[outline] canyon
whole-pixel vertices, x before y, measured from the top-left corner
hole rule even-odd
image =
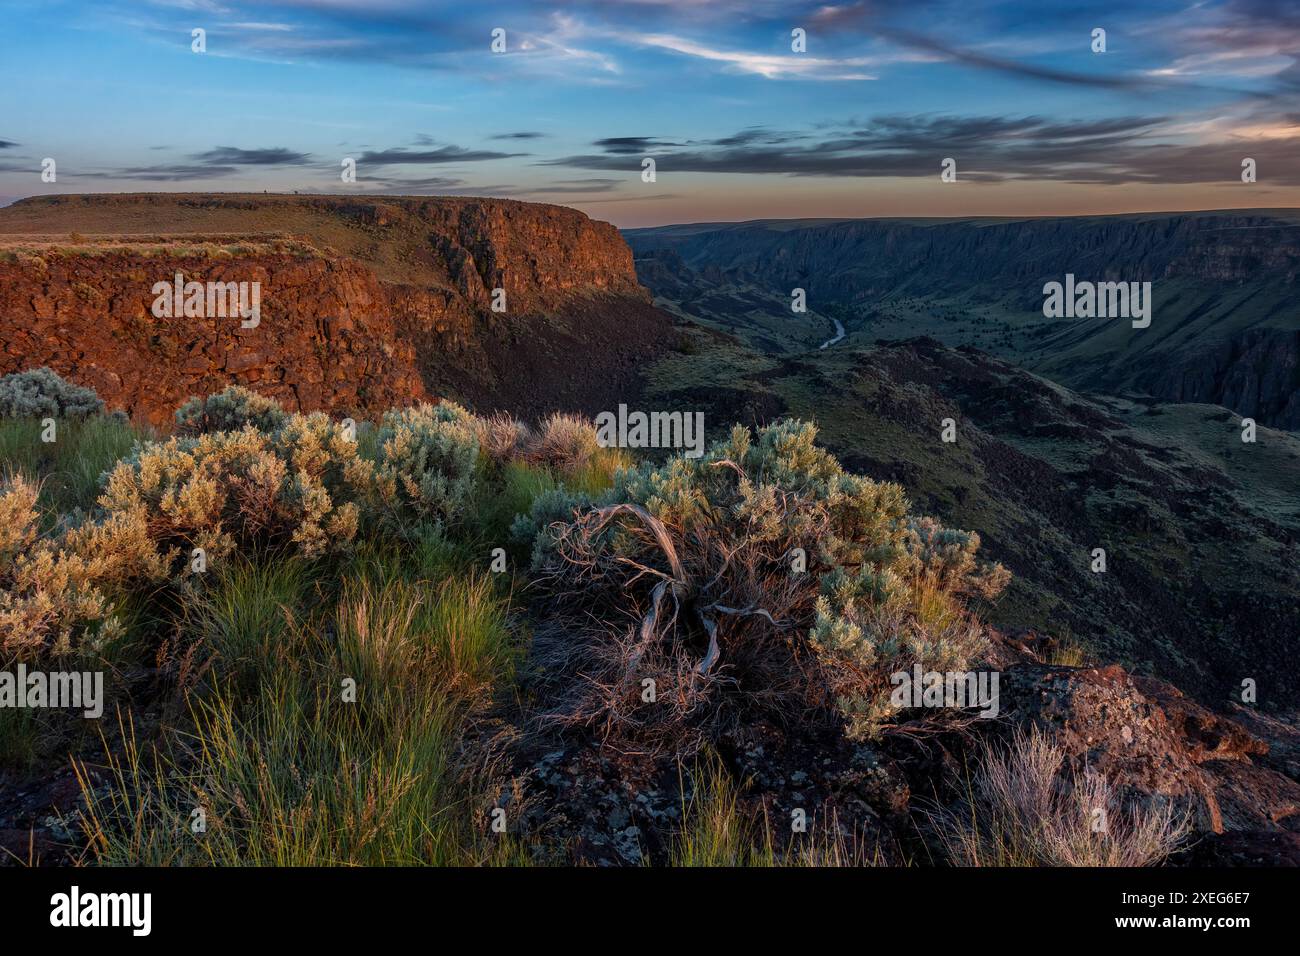
[[[788,416],[817,422],[822,442],[853,472],[902,484],[916,509],[982,535],[981,551],[1013,572],[1007,592],[979,613],[992,627],[1002,729],[1045,727],[1077,766],[1099,766],[1122,790],[1191,811],[1204,838],[1177,863],[1249,863],[1300,860],[1300,724],[1294,711],[1300,527],[1297,358],[1295,222],[1269,211],[1071,220],[737,223],[620,232],[573,209],[503,200],[459,198],[134,194],[32,198],[0,210],[0,374],[45,365],[162,432],[183,400],[241,383],[294,409],[373,419],[387,408],[440,397],[533,420],[553,410],[606,413],[606,426],[629,425],[634,414],[682,424],[679,446],[693,439]],[[810,739],[767,724],[739,727],[722,741],[763,812],[814,803],[861,807],[864,827],[904,832],[904,808],[965,765],[963,734],[941,741],[939,760],[901,735],[869,753],[836,736]],[[624,755],[611,767],[603,750],[584,741],[542,755],[525,767],[539,826],[571,836],[588,863],[638,863],[642,850],[626,840],[628,788],[646,795],[645,812],[665,822],[683,805],[670,767]],[[1153,282],[1153,325],[1133,330],[1128,322],[1044,320],[1042,283],[1071,272],[1106,281]],[[258,283],[259,318],[154,314],[155,286],[176,277],[199,283]],[[1241,445],[1240,415],[1260,415],[1259,442]],[[792,287],[808,290],[809,315],[790,314]],[[21,847],[27,831],[0,828],[0,846]],[[44,790],[19,797],[22,813],[51,801]],[[1088,567],[1095,547],[1107,550],[1107,573]],[[662,855],[670,828],[644,835]],[[955,423],[958,441],[939,440],[943,421]],[[1243,680],[1259,695],[1243,704]],[[500,289],[509,307],[491,309]]]
[[[791,415],[818,422],[824,441],[854,470],[901,483],[927,512],[984,534],[987,550],[1015,572],[1011,588],[991,617],[1006,626],[1068,629],[1096,648],[1205,697],[1220,698],[1246,673],[1278,692],[1296,677],[1293,656],[1285,652],[1300,595],[1300,574],[1286,558],[1300,538],[1300,439],[1284,429],[1300,412],[1296,365],[1294,224],[1281,213],[1251,212],[1036,221],[749,223],[619,231],[572,209],[496,199],[155,194],[33,198],[0,210],[0,374],[45,364],[132,415],[166,431],[183,400],[242,383],[295,409],[374,419],[387,408],[438,397],[534,420],[559,409],[592,415],[628,407],[702,422],[710,435]],[[1132,266],[1125,280],[1156,283],[1155,319],[1147,330],[1105,320],[1043,319],[1042,276],[1065,275],[1072,260],[1091,277],[1117,279],[1114,261]],[[262,317],[252,329],[236,318],[154,317],[153,286],[178,274],[197,282],[259,282]],[[1098,545],[1121,563],[1110,575],[1077,574]],[[1261,440],[1244,448],[1233,411],[1260,415]],[[789,294],[806,287],[811,314],[791,316]],[[938,422],[959,422],[956,444],[937,442]],[[505,290],[507,312],[490,307],[496,289]]]
[[[844,322],[850,344],[925,335],[952,346],[973,345],[1074,388],[1176,401],[1220,404],[1274,427],[1300,430],[1300,218],[1294,210],[1261,209],[1065,218],[934,220],[766,220],[635,229],[624,233],[637,256],[638,273],[663,307],[728,330],[735,326],[763,352],[798,352],[814,345],[832,320]],[[1069,273],[1101,282],[1151,283],[1151,327],[1119,330],[1102,319],[1043,320],[1043,286]],[[791,318],[787,298],[794,287],[806,288],[810,312],[823,321],[805,333]]]

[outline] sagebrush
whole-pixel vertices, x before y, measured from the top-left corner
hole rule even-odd
[[[534,584],[548,603],[548,616],[533,643],[552,722],[593,728],[604,737],[630,737],[639,746],[686,752],[711,738],[746,711],[759,710],[780,720],[804,720],[808,714],[837,715],[854,735],[871,736],[892,716],[889,675],[920,662],[936,669],[962,668],[985,647],[984,631],[963,604],[969,596],[992,598],[1008,580],[1005,569],[975,560],[978,537],[911,516],[901,487],[850,474],[817,442],[813,425],[787,420],[752,432],[740,426],[699,459],[680,457],[619,473],[610,491],[593,498],[563,487],[539,496],[530,515],[516,522],[515,534],[534,543]]]
[[[47,366],[0,376],[0,417],[13,419],[45,417],[64,418],[82,418],[104,412],[104,404],[93,390],[69,383]]]

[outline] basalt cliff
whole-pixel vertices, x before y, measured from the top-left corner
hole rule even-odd
[[[181,400],[235,383],[249,385],[295,409],[371,413],[432,395],[455,397],[485,410],[501,406],[536,415],[558,408],[594,410],[635,391],[641,366],[670,340],[671,320],[653,308],[636,278],[630,251],[613,227],[563,207],[491,199],[172,195],[44,196],[0,210],[0,374],[45,364],[140,419],[163,425]],[[157,315],[155,285],[174,282],[179,273],[184,283],[258,283],[260,314],[256,323],[231,315]]]

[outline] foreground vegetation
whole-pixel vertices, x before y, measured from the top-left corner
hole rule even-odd
[[[184,405],[173,436],[152,435],[86,401],[43,416],[28,380],[9,384],[20,399],[0,426],[0,663],[110,672],[111,699],[95,740],[74,716],[0,709],[0,769],[35,776],[71,755],[83,800],[68,828],[73,859],[103,864],[505,864],[557,858],[538,837],[498,825],[502,806],[525,802],[508,743],[521,734],[583,735],[672,758],[694,782],[669,859],[678,865],[855,864],[876,862],[873,849],[838,840],[830,826],[794,853],[773,839],[770,821],[738,809],[735,782],[720,771],[710,749],[725,729],[755,719],[832,721],[854,739],[874,739],[895,719],[887,675],[914,665],[958,670],[980,659],[987,635],[967,602],[995,597],[1007,572],[977,560],[978,537],[911,514],[901,488],[845,473],[807,424],[786,421],[752,433],[740,427],[701,458],[636,463],[623,451],[598,447],[590,423],[557,414],[534,429],[505,417],[480,418],[451,403],[394,410],[373,424],[294,414],[240,387]],[[952,862],[1063,862],[988,849],[989,831],[950,824]],[[1177,843],[1178,820],[1138,819],[1131,829],[1151,853],[1113,853],[1101,862],[1151,862]],[[37,392],[67,387],[42,376]]]

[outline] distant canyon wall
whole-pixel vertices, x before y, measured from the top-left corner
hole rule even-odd
[[[987,302],[1025,317],[1042,308],[1044,283],[1072,274],[1082,281],[1152,282],[1158,311],[1151,329],[1118,341],[1103,322],[1045,330],[1039,350],[1005,354],[1076,388],[1143,393],[1165,400],[1216,403],[1279,428],[1300,429],[1300,211],[1241,211],[1013,220],[858,220],[797,223],[766,222],[668,227],[627,231],[641,277],[652,290],[680,300],[683,288],[749,284],[768,291],[805,288],[810,303],[836,303],[868,312],[886,297],[934,298],[942,309]]]

